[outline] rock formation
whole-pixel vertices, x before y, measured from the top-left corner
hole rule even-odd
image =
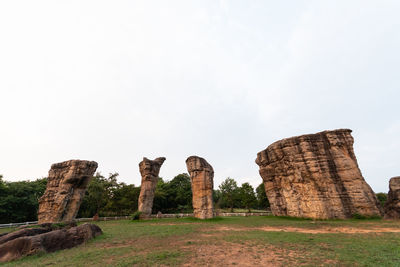
[[[387,219],[400,219],[400,176],[398,177],[394,177],[390,179],[389,185],[389,189],[388,198],[385,204],[384,209],[384,218]]]
[[[194,217],[202,219],[214,218],[213,193],[213,182],[214,172],[212,167],[205,159],[195,156],[190,156],[186,161],[187,169],[191,177],[192,195],[194,213]]]
[[[38,218],[39,224],[44,223],[50,223],[64,221],[70,221],[74,220],[79,210],[80,205],[85,194],[88,184],[97,168],[98,164],[93,161],[73,160],[52,164],[49,174],[46,191],[39,201],[39,205]]]
[[[154,196],[159,176],[160,169],[165,159],[164,157],[159,157],[154,160],[150,160],[144,157],[143,160],[139,163],[139,167],[142,178],[141,183],[141,190],[138,202],[138,211],[142,212],[142,216],[146,217],[152,213],[152,211]]]
[[[265,150],[258,153],[256,161],[260,168],[259,172],[263,179],[267,196],[271,205],[272,214],[280,216],[287,216],[317,218],[349,218],[356,214],[367,216],[381,216],[381,208],[374,193],[361,174],[353,149],[354,140],[349,129],[341,129],[332,131],[326,131],[314,134],[304,135],[281,140],[272,144]]]
[[[52,230],[50,227],[40,227],[36,228],[29,228],[18,230],[14,232],[8,233],[2,236],[0,236],[0,245],[2,244],[18,238],[20,237],[29,236],[33,236],[49,232]]]
[[[58,250],[71,248],[81,244],[103,233],[102,231],[97,225],[91,224],[84,224],[79,226],[68,229],[64,229],[41,233],[42,231],[36,230],[37,235],[23,235],[17,238],[12,238],[7,242],[0,244],[0,262],[5,262],[17,259],[26,256],[36,254],[42,252],[53,252]],[[31,231],[28,233],[31,234],[35,232]],[[24,229],[26,234],[28,229]],[[3,237],[6,239],[7,235]],[[47,229],[43,230],[43,231],[47,231]],[[16,234],[20,236],[20,233]],[[8,235],[14,234],[12,233]]]

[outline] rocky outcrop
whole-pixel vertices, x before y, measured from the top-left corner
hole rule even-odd
[[[29,228],[18,230],[14,232],[8,233],[2,236],[0,236],[0,245],[2,244],[18,238],[21,237],[30,236],[34,236],[40,234],[46,233],[51,231],[52,229],[48,227],[40,227],[36,228]]]
[[[259,172],[263,179],[267,196],[271,205],[273,215],[316,218],[349,218],[356,214],[367,216],[380,216],[381,212],[379,203],[374,193],[361,174],[353,148],[353,138],[349,129],[340,129],[332,131],[326,131],[314,134],[304,135],[281,140],[272,144],[265,150],[258,153],[256,161],[260,168]]]
[[[143,160],[139,164],[140,173],[142,177],[141,184],[141,189],[139,198],[138,203],[138,211],[142,212],[142,216],[146,217],[152,213],[152,211],[154,196],[159,176],[160,169],[162,165],[166,158],[162,157],[157,158],[154,160],[150,160],[144,157]]]
[[[190,156],[186,161],[187,169],[189,173],[191,178],[192,196],[194,213],[194,217],[202,219],[214,218],[213,193],[213,183],[214,171],[212,167],[205,159],[195,156]]]
[[[98,164],[94,161],[74,160],[53,164],[49,172],[46,191],[39,201],[39,205],[38,218],[39,224],[44,223],[50,223],[64,221],[70,221],[74,220],[79,210],[80,205],[85,194],[88,184],[97,168]]]
[[[102,230],[97,225],[91,224],[85,224],[68,229],[55,230],[50,232],[42,233],[38,230],[36,235],[26,235],[15,238],[9,239],[11,240],[0,245],[0,262],[5,262],[17,259],[26,256],[36,254],[42,252],[48,253],[49,252],[53,252],[58,250],[71,248],[81,244],[103,233]],[[12,233],[8,235],[14,234]]]
[[[387,200],[384,207],[384,218],[387,219],[400,219],[400,176],[398,177],[394,177],[390,179],[389,184],[389,191]]]

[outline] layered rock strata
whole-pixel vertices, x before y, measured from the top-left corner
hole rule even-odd
[[[390,179],[389,184],[389,191],[387,200],[384,207],[384,218],[387,219],[400,219],[400,176],[398,177],[394,177]]]
[[[202,219],[214,218],[213,192],[213,183],[214,171],[211,165],[204,159],[200,157],[194,156],[190,156],[186,161],[187,169],[190,175],[191,180],[192,194],[194,217]]]
[[[258,153],[256,161],[260,168],[259,173],[263,179],[267,196],[271,205],[272,214],[280,216],[287,216],[317,218],[323,219],[330,218],[349,218],[356,214],[367,216],[381,216],[381,208],[374,193],[361,174],[353,148],[354,140],[349,129],[341,129],[283,139],[272,144],[266,149]]]
[[[74,160],[53,164],[49,172],[47,185],[45,193],[39,200],[38,223],[51,223],[63,221],[71,221],[75,219],[89,183],[93,175],[97,168],[98,164],[94,161]]]
[[[143,160],[139,164],[140,173],[142,177],[141,184],[141,189],[139,198],[138,203],[138,211],[142,212],[142,216],[147,216],[151,215],[152,211],[154,196],[156,188],[158,182],[160,169],[166,158],[162,157],[157,158],[154,160],[150,160],[144,157]]]
[[[15,232],[8,233],[4,234],[6,235],[0,236],[0,245],[2,244],[21,237],[29,236],[33,236],[45,233],[52,231],[52,229],[48,227],[39,227],[37,228],[28,228],[15,231]]]
[[[91,224],[84,224],[79,226],[67,229],[56,230],[48,232],[49,229],[43,229],[29,232],[28,229],[24,229],[23,234],[21,230],[16,234],[11,233],[10,239],[5,235],[3,239],[9,239],[9,241],[2,244],[0,244],[0,262],[5,262],[17,259],[26,256],[36,254],[42,252],[48,253],[49,252],[53,252],[58,250],[71,248],[81,244],[103,233],[102,231],[97,225]],[[14,238],[19,235],[21,235],[20,237]]]

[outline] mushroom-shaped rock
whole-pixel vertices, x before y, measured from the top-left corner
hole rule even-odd
[[[193,207],[194,213],[194,217],[202,219],[214,218],[213,193],[213,183],[214,171],[211,165],[204,159],[200,157],[194,156],[190,156],[186,161],[187,169],[190,175],[191,179]]]
[[[82,160],[70,160],[64,162],[53,164],[49,172],[47,186],[44,195],[40,198],[39,203],[38,220],[39,224],[44,223],[51,223],[63,221],[71,221],[75,219],[89,183],[98,166],[97,162]]]
[[[166,159],[165,157],[159,157],[154,160],[150,160],[144,157],[142,161],[139,164],[140,173],[142,178],[141,183],[141,189],[139,198],[138,203],[138,211],[142,212],[143,216],[147,216],[151,214],[153,205],[154,196],[158,180],[160,169],[162,165]]]
[[[349,218],[356,214],[367,216],[381,216],[381,208],[374,193],[361,174],[353,148],[354,141],[350,129],[338,129],[340,130],[327,131],[284,139],[271,144],[268,148],[258,153],[256,162],[259,166],[259,171],[264,183],[267,196],[271,205],[273,215],[316,218]]]

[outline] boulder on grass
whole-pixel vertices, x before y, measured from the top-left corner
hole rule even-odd
[[[36,254],[42,252],[46,253],[74,247],[79,245],[103,233],[99,226],[92,224],[84,224],[79,226],[66,229],[56,230],[31,236],[22,236],[11,240],[0,245],[0,262],[5,262],[21,258],[21,257]],[[8,236],[6,234],[3,238]]]

